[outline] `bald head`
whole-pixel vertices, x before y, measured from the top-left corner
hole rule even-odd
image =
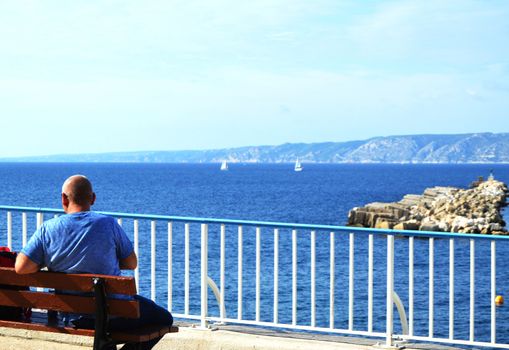
[[[73,206],[82,207],[82,210],[89,210],[91,205],[95,202],[95,195],[93,191],[91,182],[83,175],[73,175],[67,179],[64,183],[62,187],[62,198],[64,207],[69,206]],[[69,203],[64,203],[65,199]]]

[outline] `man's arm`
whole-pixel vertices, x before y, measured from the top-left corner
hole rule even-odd
[[[34,262],[24,254],[22,253],[18,253],[15,264],[15,272],[19,274],[28,274],[36,272],[40,269],[39,265]]]
[[[125,270],[134,270],[137,266],[137,257],[134,251],[129,256],[123,259],[121,259],[119,263],[120,269]]]

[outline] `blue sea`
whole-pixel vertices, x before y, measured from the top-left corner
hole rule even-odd
[[[497,179],[509,183],[509,165],[405,165],[303,164],[304,172],[293,172],[293,164],[230,164],[227,172],[219,171],[220,164],[115,164],[93,163],[0,163],[0,205],[60,208],[60,187],[68,176],[78,173],[86,175],[92,180],[97,197],[94,209],[101,211],[315,224],[345,225],[350,208],[376,201],[387,202],[400,200],[405,194],[421,194],[426,187],[441,186],[466,187],[480,176],[488,177],[491,170]],[[455,334],[459,338],[468,340],[469,291],[469,240],[456,240],[456,250]],[[449,241],[436,239],[435,247],[435,336],[448,337],[448,292],[448,265]],[[427,336],[428,301],[427,296],[428,266],[428,240],[416,240],[415,284],[420,287],[415,294],[415,334]],[[355,308],[354,329],[362,329],[366,325],[367,238],[356,236],[355,261]],[[337,263],[336,327],[346,328],[348,319],[347,307],[348,285],[344,278],[348,271],[348,236],[340,235],[336,242]],[[476,274],[476,340],[490,341],[489,273]],[[384,300],[375,304],[375,331],[384,331],[385,309],[385,238],[375,238],[375,300]],[[271,321],[273,241],[272,231],[262,232],[262,268],[264,272],[262,294],[262,320]],[[299,238],[299,266],[307,266],[299,271],[299,323],[309,318],[309,269],[306,263],[309,259],[309,234]],[[408,299],[408,240],[399,237],[396,241],[396,290],[405,304]],[[226,292],[228,317],[236,317],[236,244],[227,248],[227,279],[232,280]],[[182,265],[179,260],[183,254],[182,230],[175,224],[178,233],[174,238],[175,270],[174,311],[182,314],[183,282],[179,281]],[[140,251],[141,294],[149,294],[149,228],[141,228]],[[502,263],[509,252],[509,244],[497,244],[497,293],[509,297],[509,272]],[[280,261],[280,286],[290,283],[291,256],[287,252],[291,243],[289,232],[281,232]],[[317,268],[328,272],[329,232],[317,232]],[[244,235],[245,275],[254,274],[254,234],[247,229]],[[498,340],[509,344],[509,305],[497,308]],[[209,247],[211,277],[218,282],[218,230],[211,228]],[[158,251],[158,302],[165,303],[166,250]],[[254,317],[254,284],[248,280],[244,283],[244,317]],[[317,310],[328,310],[328,276],[318,276],[317,289],[327,291],[317,297]],[[489,242],[476,244],[476,270],[489,266]],[[291,299],[281,295],[279,308],[280,322],[291,322]],[[199,238],[191,244],[191,273],[199,274]],[[328,311],[318,311],[316,325],[328,327]],[[191,278],[191,296],[199,298],[198,278]],[[2,213],[0,231],[0,245],[6,245],[6,230]],[[227,230],[227,241],[237,242],[237,230],[232,227]],[[158,240],[158,247],[167,245],[164,233]],[[133,223],[125,222],[126,231],[130,231]],[[199,310],[199,305],[191,304],[191,311]],[[217,312],[211,298],[211,313]],[[13,248],[21,247],[18,237]]]

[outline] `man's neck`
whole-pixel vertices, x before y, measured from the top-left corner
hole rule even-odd
[[[84,212],[90,211],[90,206],[86,206],[76,205],[71,204],[66,208],[64,208],[64,210],[66,214],[70,214]]]

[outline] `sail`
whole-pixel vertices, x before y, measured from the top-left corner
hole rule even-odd
[[[224,171],[228,170],[228,166],[226,160],[223,160],[221,166],[220,170]]]
[[[296,161],[294,170],[297,171],[302,171],[303,169],[303,168],[299,160],[297,159]]]

